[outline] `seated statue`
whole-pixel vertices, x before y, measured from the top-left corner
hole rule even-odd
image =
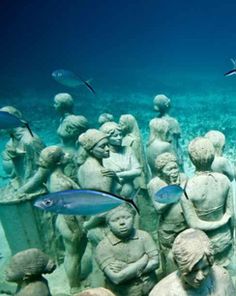
[[[47,280],[41,275],[44,274],[51,273],[55,270],[56,266],[45,253],[38,249],[32,248],[20,252],[16,254],[11,258],[10,263],[6,270],[6,281],[13,282],[17,283],[17,287],[16,296],[51,296]]]
[[[233,213],[232,190],[231,184],[228,178],[223,174],[211,171],[211,166],[214,159],[215,152],[212,143],[206,138],[199,137],[191,141],[188,148],[190,158],[196,169],[194,176],[189,179],[186,188],[188,199],[183,195],[181,202],[185,218],[189,226],[190,227],[204,230],[210,239],[212,244],[216,263],[225,266],[229,265],[229,260],[232,253],[232,246],[233,240],[232,236],[233,230]],[[199,221],[206,224],[206,226],[199,224]],[[191,215],[194,211],[196,215]],[[198,221],[195,218],[201,219]]]
[[[177,235],[188,227],[187,223],[186,223],[182,208],[180,203],[165,204],[157,202],[154,199],[155,193],[165,186],[172,184],[176,184],[184,187],[186,180],[186,176],[182,173],[180,173],[178,165],[176,156],[170,153],[165,153],[158,155],[155,161],[155,165],[157,172],[157,176],[152,179],[147,185],[149,194],[153,201],[153,203],[159,217],[158,226],[158,239],[160,247],[161,253],[162,265],[162,274],[166,275],[175,270],[176,268],[171,255],[171,250],[173,242]]]
[[[210,240],[204,232],[194,229],[187,229],[178,235],[175,240],[172,248],[173,256],[177,266],[178,270],[172,273],[160,281],[152,290],[148,296],[230,296],[235,295],[236,292],[231,279],[227,271],[223,268],[214,264],[214,252]]]
[[[146,149],[148,165],[149,165],[152,175],[153,176],[155,176],[156,172],[155,165],[155,160],[157,156],[163,153],[168,152],[174,154],[175,154],[175,152],[170,142],[169,141],[169,126],[168,122],[164,119],[161,119],[155,118],[150,121],[149,125],[150,131],[149,140],[147,144],[147,149]]]
[[[224,134],[219,131],[213,130],[211,130],[205,134],[205,137],[209,139],[213,145],[213,146],[215,150],[215,156],[211,167],[212,171],[222,173],[228,177],[231,182],[235,178],[233,165],[230,162],[227,158],[223,156],[223,154],[225,143],[225,138]]]
[[[11,177],[11,181],[9,185],[6,189],[6,196],[13,195],[9,192],[16,190],[26,183],[34,174],[36,172],[39,155],[41,151],[45,146],[41,139],[35,134],[31,135],[27,127],[18,127],[16,128],[7,130],[10,136],[10,139],[7,143],[4,151],[3,152],[3,166],[8,172]],[[21,119],[22,117],[20,111],[11,106],[7,106],[0,109],[2,111],[8,112]]]
[[[181,168],[182,168],[183,162],[183,154],[182,149],[179,142],[181,135],[181,131],[180,126],[177,120],[169,115],[169,113],[171,106],[171,101],[167,96],[163,94],[158,94],[160,95],[156,95],[153,101],[154,110],[158,112],[158,118],[160,118],[164,119],[168,122],[169,126],[169,139],[172,146],[174,150],[174,152],[177,156],[178,162]]]
[[[125,197],[130,198],[134,193],[134,179],[142,174],[141,166],[136,157],[131,147],[122,146],[122,135],[120,127],[117,123],[113,122],[108,122],[103,124],[99,129],[106,134],[108,138],[109,144],[109,151],[110,149],[109,157],[103,159],[103,164],[105,168],[114,172],[115,173],[116,181],[114,191],[115,193]]]
[[[134,228],[134,211],[129,205],[124,205],[108,212],[106,216],[107,223],[110,230],[106,236],[98,245],[96,249],[96,260],[100,268],[105,275],[106,281],[106,287],[110,290],[117,296],[143,296],[148,294],[156,282],[155,270],[158,266],[158,253],[154,242],[148,233]]]

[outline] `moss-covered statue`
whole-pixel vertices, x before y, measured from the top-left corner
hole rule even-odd
[[[188,199],[183,195],[181,202],[185,218],[190,227],[197,228],[205,231],[212,243],[215,259],[217,263],[226,266],[228,265],[232,251],[233,235],[233,213],[232,190],[231,184],[228,178],[223,174],[211,171],[211,166],[214,159],[215,152],[212,143],[206,138],[199,137],[191,141],[188,148],[190,158],[196,169],[194,176],[189,179],[186,188]],[[196,217],[200,219],[208,227],[203,227],[200,223],[196,221]],[[197,216],[189,215],[193,210],[194,210]]]
[[[205,134],[205,137],[209,139],[213,145],[213,146],[215,150],[215,155],[211,168],[213,171],[225,174],[229,179],[232,182],[235,177],[235,175],[233,166],[228,159],[224,156],[223,155],[225,144],[225,135],[219,131],[215,130],[211,130]]]
[[[223,268],[214,264],[214,251],[210,241],[206,234],[200,230],[188,229],[178,235],[175,240],[172,248],[173,256],[177,266],[178,270],[172,273],[159,282],[153,289],[149,295],[150,296],[230,296],[235,295],[236,292],[231,279],[227,271]]]
[[[143,296],[148,294],[156,282],[155,270],[158,266],[158,255],[156,246],[150,235],[146,232],[134,228],[134,210],[127,205],[124,205],[109,212],[106,216],[109,229],[110,230],[106,237],[100,242],[96,249],[96,259],[99,266],[105,275],[106,279],[106,287],[112,291],[118,296]]]
[[[47,280],[41,275],[44,274],[51,273],[55,270],[56,266],[50,258],[44,253],[38,249],[35,248],[22,251],[18,253],[12,257],[9,265],[6,270],[6,281],[13,282],[17,283],[17,287],[16,296],[51,296]]]

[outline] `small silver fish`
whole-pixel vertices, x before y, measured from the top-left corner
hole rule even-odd
[[[57,82],[68,87],[76,88],[81,86],[84,85],[95,95],[96,94],[95,91],[91,85],[89,80],[87,81],[84,80],[79,76],[75,74],[71,71],[62,69],[57,70],[53,71],[52,76]]]
[[[81,189],[79,190],[69,190],[52,193],[46,195],[39,198],[34,202],[34,206],[47,211],[52,212],[59,214],[70,215],[81,215],[85,216],[94,215],[108,211],[126,202],[130,203],[138,211],[137,207],[133,201],[134,200],[127,200],[121,197],[107,192],[93,190]]]
[[[155,201],[160,202],[158,203],[170,204],[175,203],[179,201],[183,193],[185,193],[185,190],[181,187],[178,185],[173,184],[171,185],[165,186],[155,193],[154,197]]]
[[[225,73],[224,76],[231,76],[236,74],[236,60],[235,60],[231,58],[232,59],[230,59],[233,64],[233,69]]]

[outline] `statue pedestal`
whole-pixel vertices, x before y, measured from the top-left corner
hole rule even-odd
[[[16,200],[0,200],[0,218],[9,247],[13,255],[20,251],[30,248],[38,248],[43,250],[43,246],[39,230],[37,224],[38,224],[35,215],[32,203],[32,199],[27,198],[23,199],[24,198]]]

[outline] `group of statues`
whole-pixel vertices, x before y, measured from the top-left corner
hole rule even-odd
[[[97,128],[89,126],[88,120],[83,115],[74,115],[74,100],[68,93],[58,93],[54,99],[54,106],[61,119],[57,131],[60,143],[46,147],[42,140],[35,134],[31,135],[25,127],[19,127],[8,131],[10,138],[2,154],[3,169],[10,180],[2,195],[5,200],[20,199],[38,196],[44,193],[75,189],[91,189],[109,192],[135,201],[140,211],[139,216],[129,204],[120,206],[106,213],[90,217],[54,215],[46,213],[40,217],[52,226],[51,244],[55,244],[55,237],[63,243],[57,245],[55,252],[63,252],[64,267],[71,290],[71,295],[78,295],[86,287],[104,287],[111,291],[95,292],[87,295],[149,296],[184,296],[202,295],[229,296],[234,295],[235,291],[228,270],[233,256],[234,244],[234,222],[235,208],[232,183],[235,177],[235,169],[228,159],[223,156],[225,137],[220,131],[210,131],[206,134],[192,140],[188,146],[189,157],[195,168],[194,176],[189,176],[184,170],[184,160],[182,148],[180,144],[181,131],[178,121],[169,115],[170,99],[164,95],[157,95],[153,102],[157,116],[149,121],[149,140],[145,146],[136,119],[132,114],[123,114],[116,123],[112,114],[106,113],[99,115]],[[17,295],[25,296],[30,295],[51,296],[47,282],[41,274],[54,271],[55,267],[39,249],[29,249],[12,257],[12,262],[7,271],[7,280],[18,283]],[[180,185],[187,194],[182,196],[180,202],[164,204],[155,199],[156,192],[162,188],[172,184]],[[0,109],[21,118],[21,112],[12,106],[7,106]],[[28,270],[27,263],[31,266],[39,266],[37,275]],[[43,265],[34,258],[42,258]],[[14,264],[19,260],[22,264]],[[50,268],[45,268],[49,262]],[[17,277],[14,273],[22,275]]]

